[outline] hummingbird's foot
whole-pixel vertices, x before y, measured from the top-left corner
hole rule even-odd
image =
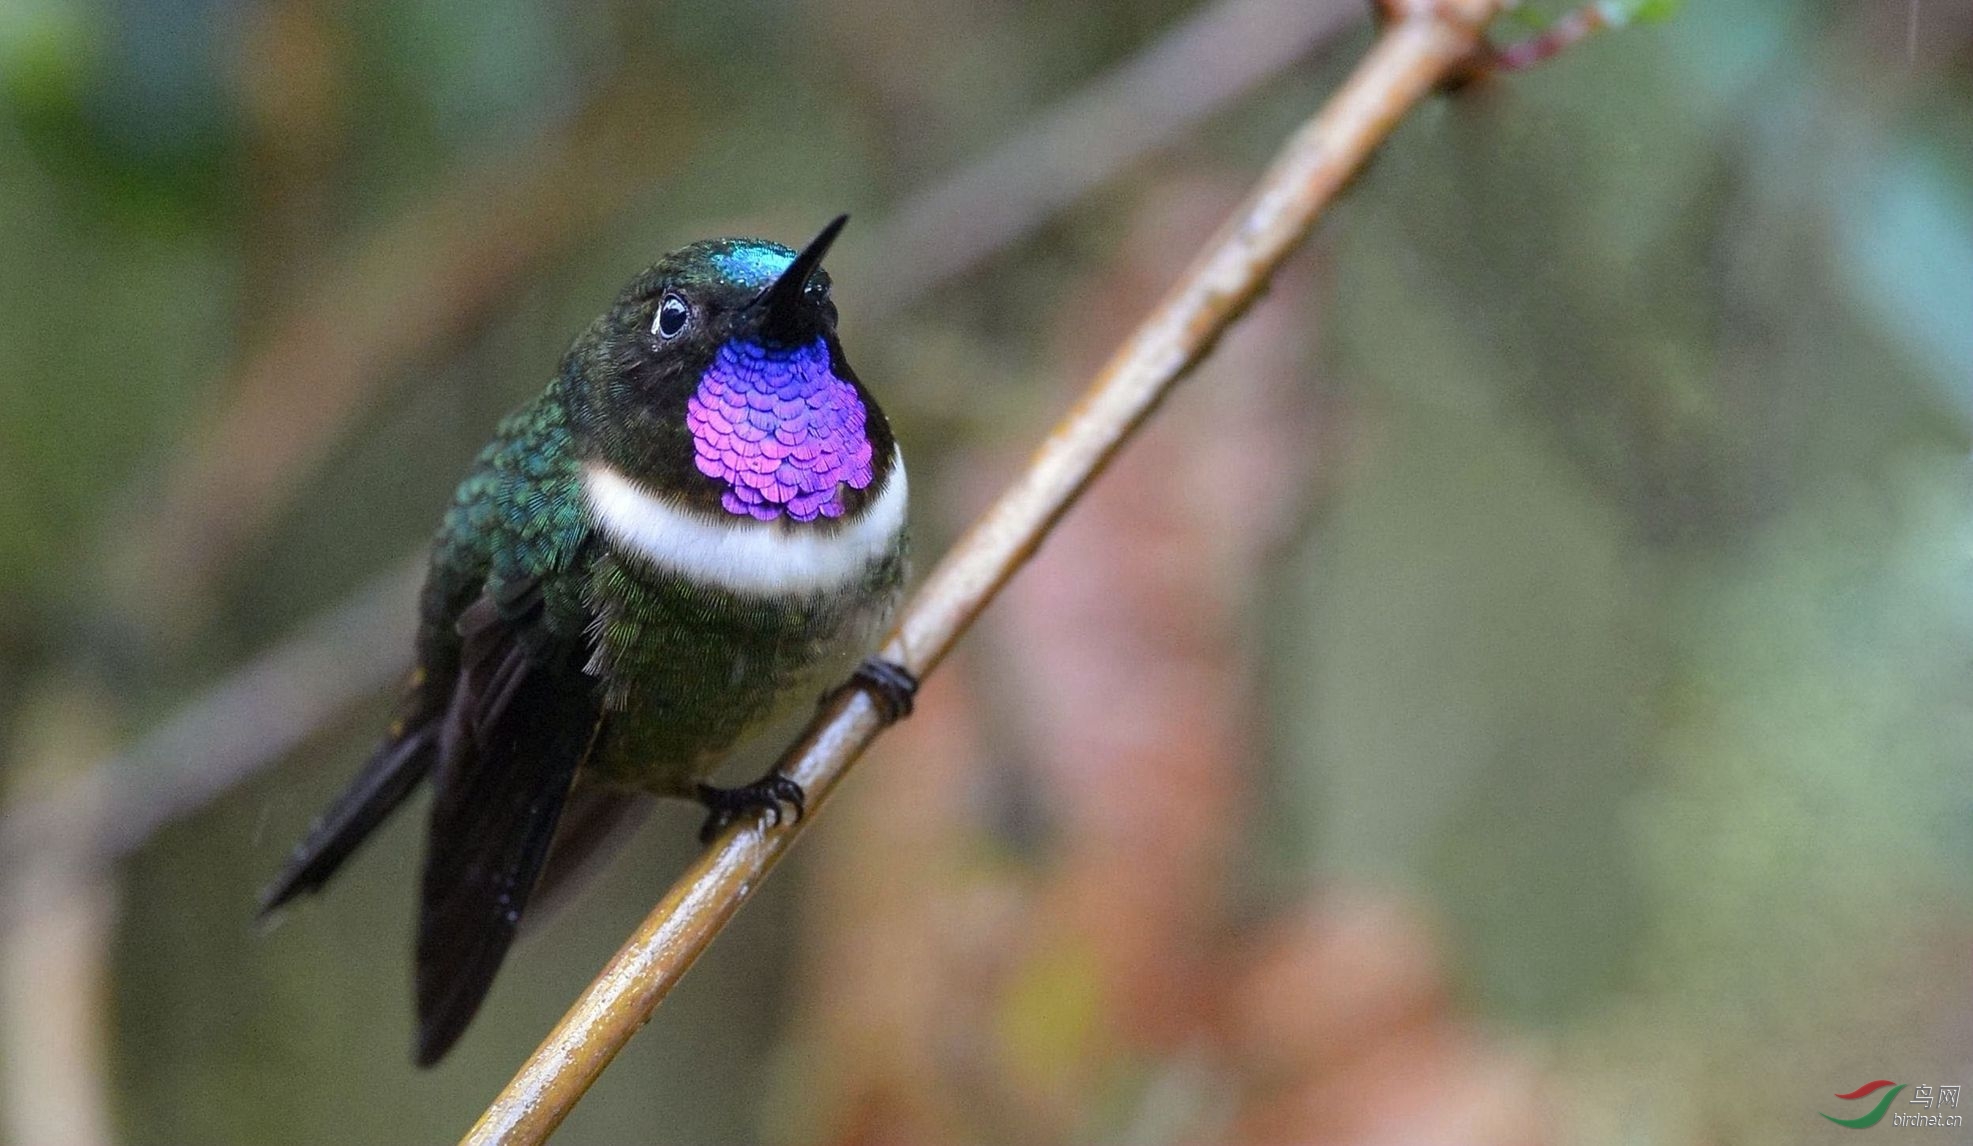
[[[702,843],[708,843],[721,831],[742,814],[755,811],[765,812],[771,824],[781,824],[784,804],[792,810],[791,820],[798,820],[805,812],[805,791],[799,783],[777,772],[771,772],[759,780],[739,787],[726,788],[700,783],[696,790],[697,798],[709,812],[698,836]]]
[[[919,682],[915,675],[900,664],[874,656],[865,659],[841,688],[824,696],[825,701],[844,689],[861,688],[870,695],[887,726],[911,715]]]

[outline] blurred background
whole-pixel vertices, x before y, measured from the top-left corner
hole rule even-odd
[[[1790,1143],[1841,1140],[1860,1083],[1973,1084],[1973,527],[1966,466],[1973,409],[1973,2],[1715,0],[1587,42],[1537,71],[1471,87],[1414,115],[1256,309],[1056,536],[559,1135],[573,1143]],[[1372,35],[1356,0],[778,2],[0,0],[0,1139],[23,1146],[453,1141],[692,854],[693,809],[668,808],[584,898],[520,945],[457,1052],[431,1073],[410,1068],[409,945],[422,804],[385,830],[326,895],[257,928],[255,892],[370,747],[406,658],[418,552],[495,419],[544,383],[569,339],[659,252],[701,236],[744,232],[796,243],[841,209],[855,217],[832,262],[847,348],[910,453],[921,569],[982,506]]]

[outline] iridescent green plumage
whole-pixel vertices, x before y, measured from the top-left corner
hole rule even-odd
[[[688,797],[746,736],[795,708],[812,703],[823,687],[845,679],[874,641],[891,610],[905,570],[902,537],[889,560],[872,566],[851,593],[835,590],[769,599],[720,590],[672,573],[652,572],[615,556],[601,558],[590,568],[590,598],[605,619],[599,641],[610,710],[625,716],[610,721],[589,767],[608,780],[665,795]]]
[[[458,488],[434,542],[432,562],[421,604],[420,662],[430,670],[456,659],[457,634],[454,629],[461,613],[484,590],[529,580],[542,580],[548,592],[548,617],[557,636],[574,637],[586,622],[579,580],[561,577],[574,563],[590,529],[581,497],[580,464],[569,425],[566,382],[558,377],[541,396],[505,418]]]

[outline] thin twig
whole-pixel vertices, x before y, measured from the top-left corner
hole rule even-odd
[[[867,247],[885,253],[896,274],[875,281],[891,283],[858,308],[859,320],[878,321],[1031,233],[1060,208],[1165,146],[1220,108],[1307,56],[1350,22],[1354,0],[1227,0],[1188,20],[1117,69],[1091,82],[1011,139],[909,200]],[[284,759],[290,749],[398,677],[409,651],[404,638],[412,593],[403,570],[423,563],[408,557],[406,566],[381,575],[269,650],[179,706],[172,717],[118,756],[91,767],[58,792],[0,810],[0,868],[81,823],[104,823],[103,859],[115,859],[134,851],[156,830],[196,812],[234,786]],[[1228,53],[1263,43],[1265,67],[1242,64],[1230,70],[1236,79],[1198,83],[1197,74],[1229,66]],[[1182,91],[1194,102],[1162,101],[1155,115],[1119,110],[1147,90]],[[963,258],[943,249],[944,237],[977,223],[990,209],[994,220],[989,232],[972,231]],[[236,729],[242,696],[306,698],[306,703],[261,705]],[[130,816],[95,817],[98,801],[133,810]],[[1034,190],[989,171],[1026,173],[1041,184]],[[1102,151],[1088,151],[1081,144],[1095,135],[1108,139]],[[1022,205],[1012,214],[1001,200]]]
[[[1289,140],[1249,197],[1103,369],[1075,408],[1042,445],[1029,466],[949,552],[908,606],[882,653],[922,676],[931,671],[1172,386],[1206,355],[1226,328],[1245,311],[1329,203],[1405,113],[1471,57],[1503,0],[1415,0],[1403,4],[1343,88]],[[542,1143],[729,920],[807,824],[807,818],[785,826],[734,825],[687,870],[468,1133],[467,1144]],[[857,689],[837,694],[781,762],[781,769],[808,790],[811,809],[819,809],[843,774],[883,727],[873,701]]]

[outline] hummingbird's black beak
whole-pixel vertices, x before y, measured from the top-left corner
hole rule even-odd
[[[808,280],[846,224],[849,217],[845,214],[835,218],[802,250],[776,280],[761,292],[754,304],[761,312],[759,331],[763,338],[774,343],[789,345],[802,341],[805,335],[813,332],[805,330],[804,293]]]

